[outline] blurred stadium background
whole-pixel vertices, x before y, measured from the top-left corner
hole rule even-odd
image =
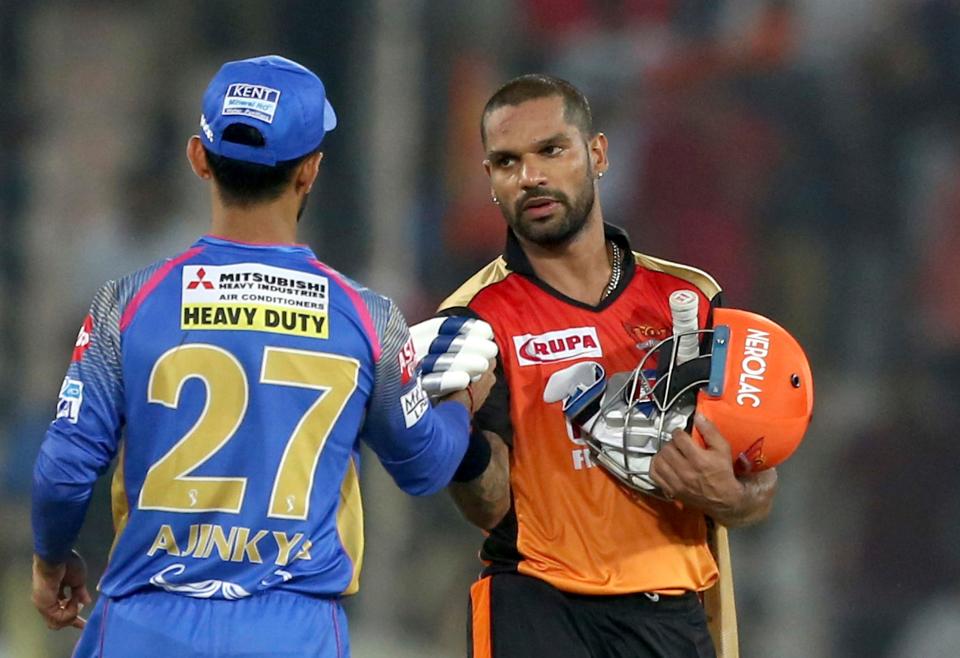
[[[520,72],[543,71],[566,77],[586,91],[611,145],[612,170],[601,186],[606,218],[630,230],[636,249],[702,266],[725,284],[727,305],[758,310],[791,328],[811,352],[818,391],[816,418],[805,443],[781,472],[779,503],[767,524],[732,534],[744,657],[960,657],[960,445],[956,437],[960,387],[960,279],[954,262],[960,250],[960,3],[953,0],[313,0],[102,1],[0,0],[0,401],[0,658],[68,657],[76,632],[48,633],[29,603],[29,487],[31,467],[86,307],[99,283],[183,248],[206,229],[207,195],[184,161],[184,143],[196,129],[202,89],[223,60],[274,52],[293,57],[319,72],[340,115],[340,127],[327,138],[321,178],[303,223],[303,238],[330,264],[396,298],[411,321],[422,319],[462,279],[495,256],[503,242],[502,220],[489,199],[477,131],[481,104],[500,83]],[[403,496],[371,458],[363,473],[368,546],[361,593],[348,603],[356,658],[463,656],[467,586],[477,572],[480,535],[460,519],[445,495],[419,501]],[[106,488],[99,489],[80,546],[98,576],[112,537]]]

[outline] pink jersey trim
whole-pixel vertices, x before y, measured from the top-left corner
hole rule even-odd
[[[215,239],[247,246],[266,247],[293,247],[310,248],[305,243],[278,243],[260,242],[244,241],[215,234],[209,233],[204,236]]]
[[[382,348],[371,317],[368,309],[357,290],[343,279],[339,273],[315,259],[311,259],[310,263],[319,269],[338,283],[345,291],[351,300],[358,314],[370,341],[373,354],[374,361],[378,362],[381,356]]]
[[[132,321],[138,309],[145,300],[168,274],[171,270],[184,261],[200,253],[205,248],[202,246],[197,246],[185,252],[161,266],[157,271],[136,294],[126,308],[121,318],[120,327],[120,331],[124,331]]]

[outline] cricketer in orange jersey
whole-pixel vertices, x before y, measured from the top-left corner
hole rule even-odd
[[[534,74],[512,80],[494,94],[484,110],[481,126],[492,196],[509,225],[505,253],[470,279],[440,306],[444,314],[479,316],[492,325],[500,351],[498,383],[473,422],[485,430],[494,455],[481,477],[451,486],[451,494],[466,518],[489,533],[481,553],[487,568],[472,589],[470,652],[474,658],[506,658],[547,655],[557,658],[736,655],[736,641],[711,639],[701,597],[724,577],[709,544],[726,553],[725,527],[762,521],[771,509],[777,478],[773,469],[738,479],[733,472],[730,446],[709,422],[696,420],[707,447],[695,443],[689,434],[679,429],[652,462],[651,479],[674,503],[628,491],[595,463],[560,409],[541,400],[549,375],[581,359],[600,362],[608,373],[632,370],[652,343],[671,334],[670,293],[683,289],[693,292],[699,300],[698,324],[703,328],[720,297],[720,286],[705,272],[633,252],[624,232],[603,222],[598,182],[608,167],[606,136],[593,130],[588,100],[568,82]]]

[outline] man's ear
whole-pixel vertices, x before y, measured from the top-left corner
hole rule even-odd
[[[206,154],[199,136],[195,135],[188,140],[186,148],[186,155],[192,169],[197,176],[202,179],[207,180],[212,179],[212,173],[207,159]]]
[[[593,171],[600,175],[607,171],[609,167],[609,162],[607,158],[608,141],[604,133],[598,132],[589,142],[589,149]]]
[[[298,168],[295,178],[295,189],[298,191],[305,188],[307,193],[310,192],[319,172],[319,166],[323,156],[323,152],[317,152],[304,159]]]

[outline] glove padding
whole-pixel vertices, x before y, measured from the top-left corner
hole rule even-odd
[[[489,324],[479,319],[453,316],[449,317],[435,317],[410,327],[416,357],[420,362],[422,387],[431,398],[438,398],[467,388],[472,381],[476,381],[489,367],[489,360],[497,355],[498,349],[493,337],[493,330]]]
[[[581,430],[598,463],[629,487],[655,495],[660,492],[649,476],[652,459],[666,441],[670,440],[673,429],[684,428],[693,408],[669,412],[662,425],[655,406],[644,401],[643,392],[634,391],[633,372],[616,373],[608,379],[601,365],[593,362],[582,362],[556,372],[549,378],[542,397],[547,404],[562,401],[563,412],[572,424]]]

